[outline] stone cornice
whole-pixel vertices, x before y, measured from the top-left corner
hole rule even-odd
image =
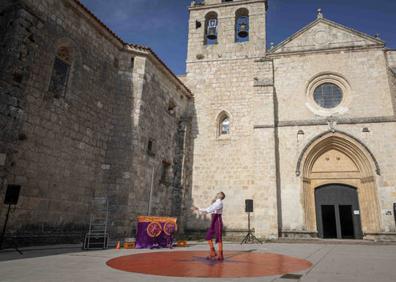
[[[381,116],[379,117],[372,117],[350,118],[344,118],[336,120],[338,125],[343,124],[356,124],[379,123],[391,123],[396,122],[396,116]],[[309,126],[328,125],[328,119],[321,119],[319,120],[301,120],[283,121],[279,121],[276,126],[278,127],[286,127],[305,126]],[[254,129],[267,128],[274,128],[275,126],[274,124],[263,124],[261,125],[254,125]]]
[[[255,62],[259,62],[260,59],[261,61],[262,56],[253,56],[249,57],[245,57],[233,58],[226,59],[228,58],[222,59],[209,59],[203,60],[205,59],[199,60],[187,61],[186,64],[204,63],[221,62],[226,61],[224,62],[236,61],[251,60],[255,60]]]
[[[266,0],[248,0],[241,2],[242,1],[228,2],[213,4],[203,4],[192,6],[189,7],[189,10],[201,10],[215,8],[223,7],[236,6],[244,4],[244,5],[248,4],[257,3],[265,3],[266,9],[267,11],[268,9],[268,1]]]
[[[308,50],[296,51],[284,52],[274,53],[270,53],[272,52],[267,53],[265,58],[272,59],[280,58],[281,57],[292,56],[299,55],[297,56],[306,55],[316,54],[333,53],[340,53],[344,51],[357,52],[359,52],[367,50],[378,49],[383,50],[383,46],[381,45],[369,45],[367,46],[362,46],[340,47],[335,48],[319,49]]]

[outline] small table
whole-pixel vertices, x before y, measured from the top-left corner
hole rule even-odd
[[[172,248],[173,240],[173,236],[177,228],[177,218],[169,217],[145,216],[138,216],[137,219],[136,249],[149,248],[157,248],[164,247]]]

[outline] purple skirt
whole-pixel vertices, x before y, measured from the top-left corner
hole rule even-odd
[[[215,235],[216,241],[216,243],[221,242],[222,242],[222,231],[223,227],[222,216],[221,214],[212,214],[210,227],[207,232],[205,239],[208,240],[212,240],[214,235]]]

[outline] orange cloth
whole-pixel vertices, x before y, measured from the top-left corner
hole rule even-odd
[[[160,222],[162,223],[167,222],[176,224],[177,220],[177,218],[169,217],[150,216],[149,216],[138,216],[137,219],[138,222]]]

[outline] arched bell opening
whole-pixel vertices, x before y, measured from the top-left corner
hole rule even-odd
[[[249,11],[245,8],[239,8],[235,13],[235,42],[244,42],[249,41]]]
[[[205,17],[205,34],[204,39],[205,45],[210,45],[217,44],[218,40],[218,16],[216,12],[210,11],[212,12],[207,13]]]
[[[323,186],[330,187],[328,193],[329,197],[343,194],[336,192],[343,187],[355,187],[358,206],[358,210],[355,205],[343,203],[342,196],[338,196],[338,202],[336,201],[330,204],[322,204],[329,206],[333,205],[333,207],[324,207],[331,215],[333,208],[337,220],[340,221],[339,213],[344,212],[350,215],[350,213],[347,209],[352,208],[354,219],[357,215],[361,223],[361,231],[355,228],[354,238],[361,238],[363,234],[380,232],[381,228],[378,197],[374,171],[375,161],[371,159],[371,154],[358,142],[354,139],[341,133],[329,133],[319,137],[317,140],[313,141],[305,151],[302,157],[302,199],[304,210],[304,218],[306,230],[313,233],[318,233],[319,236],[325,237],[320,222],[324,218],[317,218],[323,214],[317,209],[322,208],[316,201],[316,194]],[[338,225],[337,234],[337,238],[343,238],[340,232],[340,225]]]

